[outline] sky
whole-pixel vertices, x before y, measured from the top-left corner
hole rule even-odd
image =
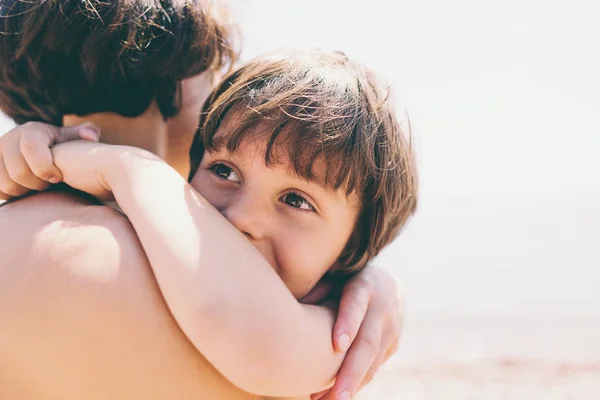
[[[574,191],[600,193],[600,181],[595,175],[600,169],[595,150],[600,149],[600,123],[594,114],[600,106],[600,58],[594,49],[600,33],[592,2],[557,3],[527,0],[496,3],[481,1],[360,1],[311,0],[302,2],[258,0],[254,1],[237,1],[240,18],[245,28],[245,49],[248,56],[282,46],[319,46],[344,50],[386,75],[396,87],[399,100],[406,104],[420,149],[423,190],[428,194],[444,196],[465,196],[487,194],[541,194]]]
[[[492,318],[497,322],[505,318],[546,318],[554,329],[564,321],[577,319],[582,325],[600,316],[600,156],[600,54],[597,49],[600,32],[594,1],[559,2],[528,0],[495,2],[467,0],[447,1],[249,0],[233,0],[233,10],[242,27],[244,59],[282,47],[320,47],[345,51],[387,77],[396,89],[397,100],[410,114],[419,165],[421,184],[419,211],[399,238],[381,256],[377,262],[397,275],[406,289],[409,307],[407,342],[411,340],[410,322],[427,319],[439,322],[447,318]],[[0,120],[0,133],[10,126]]]

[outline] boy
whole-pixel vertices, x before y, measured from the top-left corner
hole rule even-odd
[[[290,377],[274,388],[276,394],[301,395],[309,383],[334,375],[341,359],[328,353],[318,338],[320,332],[313,321],[327,317],[311,306],[301,306],[295,313],[284,312],[260,293],[261,282],[275,270],[295,298],[303,298],[325,274],[340,276],[356,273],[395,237],[416,207],[416,176],[411,149],[395,117],[388,90],[371,72],[339,53],[309,52],[288,55],[274,54],[257,58],[230,75],[215,89],[205,105],[190,155],[191,165],[190,182],[195,191],[158,158],[138,149],[80,142],[63,144],[53,150],[56,164],[69,185],[104,199],[113,195],[138,233],[169,307],[188,338],[220,370],[231,360],[227,352],[241,336],[256,343],[256,347],[285,359]],[[228,245],[233,243],[227,229],[215,229],[210,236],[200,234],[197,224],[211,224],[204,211],[211,205],[233,225],[269,263],[272,269],[250,274],[240,264],[214,271],[201,257],[203,247],[221,248],[226,259]],[[284,339],[298,345],[274,341],[266,326],[252,316],[228,317],[237,314],[241,304],[251,302],[265,311],[261,319],[276,320],[283,326],[295,327],[296,335]],[[246,285],[231,293],[226,285],[231,276],[245,275]],[[254,376],[252,371],[239,371],[242,375]],[[237,321],[232,324],[221,324],[223,320]],[[220,218],[216,211],[211,218]]]

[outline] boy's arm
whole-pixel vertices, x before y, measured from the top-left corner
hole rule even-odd
[[[138,149],[70,142],[53,150],[55,163],[63,174],[65,182],[77,188],[104,197],[111,191],[136,230],[170,310],[187,336],[203,355],[233,383],[250,392],[275,396],[290,396],[317,392],[331,384],[344,356],[334,350],[331,339],[335,314],[326,308],[301,304],[294,298],[273,269],[252,245],[172,169],[152,155]],[[90,173],[97,176],[101,187],[90,188]],[[78,157],[71,157],[75,150]]]
[[[54,144],[72,140],[81,139],[93,141],[99,141],[100,129],[95,124],[85,123],[72,127],[59,127],[37,122],[30,122],[16,127],[4,134],[0,134],[0,201],[7,200],[24,195],[31,191],[41,191],[47,188],[50,183],[58,183],[62,178],[60,172],[53,164],[50,148]]]

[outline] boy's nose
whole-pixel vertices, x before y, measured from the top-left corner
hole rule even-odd
[[[231,200],[221,211],[222,215],[241,232],[251,239],[258,240],[265,237],[268,218],[266,215],[266,208],[265,199],[261,199],[257,196],[245,193],[241,193]]]

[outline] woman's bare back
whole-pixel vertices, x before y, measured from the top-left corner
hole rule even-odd
[[[0,398],[39,399],[104,399],[108,398],[145,399],[256,399],[231,384],[212,367],[191,344],[180,330],[165,304],[137,238],[126,218],[108,207],[91,205],[74,196],[60,193],[43,193],[0,207],[0,322]]]

